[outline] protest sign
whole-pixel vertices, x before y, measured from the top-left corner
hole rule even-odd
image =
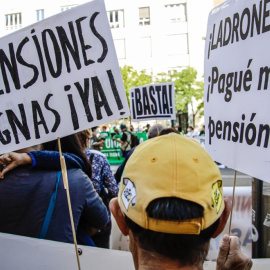
[[[268,52],[270,43],[270,0],[257,1],[232,0],[224,3],[212,10],[209,15],[206,39],[205,54],[205,95],[206,149],[215,160],[229,167],[265,181],[270,182],[269,174],[270,162],[269,140],[270,126],[270,121],[268,116],[270,112],[269,102],[270,98],[269,78],[270,72],[270,56]]]
[[[61,137],[95,126],[124,117],[130,114],[112,37],[103,0],[92,0],[92,1],[51,17],[13,33],[0,39],[0,152],[2,153],[30,146]]]
[[[130,89],[130,102],[132,121],[135,122],[148,120],[159,119],[164,119],[168,120],[172,119],[176,119],[175,112],[175,100],[174,83],[171,82],[167,83],[154,84],[136,87]]]
[[[109,136],[105,139],[104,144],[104,145],[101,151],[106,157],[109,163],[112,164],[121,164],[124,160],[124,159],[121,155],[121,143],[118,142],[111,139],[111,136]],[[147,134],[145,133],[133,133],[138,136],[139,142],[140,143],[141,143],[147,140]],[[117,139],[121,139],[122,135],[114,135],[113,137]]]

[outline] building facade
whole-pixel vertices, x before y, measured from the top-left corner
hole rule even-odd
[[[149,75],[151,74],[155,75],[161,72],[167,72],[171,70],[180,70],[188,66],[195,68],[198,72],[198,79],[202,81],[203,71],[205,38],[206,32],[208,14],[214,5],[214,0],[105,0],[106,9],[114,41],[115,48],[120,66],[128,65],[134,67],[137,71],[146,70]],[[52,1],[9,0],[1,7],[0,14],[0,36],[6,35],[21,28],[32,24],[56,14],[75,7],[88,1],[85,0],[58,0]]]

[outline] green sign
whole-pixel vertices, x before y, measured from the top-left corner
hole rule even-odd
[[[106,138],[104,142],[104,146],[102,150],[101,151],[107,158],[109,163],[112,164],[121,164],[124,160],[123,156],[122,158],[121,155],[121,143],[117,142],[112,140],[110,136]],[[141,143],[147,140],[147,134],[145,133],[133,133],[136,134],[138,136],[140,143]],[[114,135],[114,138],[121,139],[122,135]]]

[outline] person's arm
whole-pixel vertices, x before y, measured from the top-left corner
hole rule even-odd
[[[113,174],[109,163],[105,157],[103,158],[102,156],[104,164],[102,171],[102,179],[105,187],[107,188],[109,195],[110,198],[117,197],[118,195],[118,191],[119,191],[117,183],[115,178]]]
[[[121,138],[121,139],[112,138],[112,140],[116,141],[122,144],[127,140],[127,136],[125,132],[124,132]]]
[[[241,252],[241,247],[239,238],[235,236],[232,236],[224,235],[221,243],[217,260],[216,270],[250,270],[253,264],[251,258],[250,258],[245,254]]]
[[[12,152],[5,154],[0,157],[0,166],[6,165],[0,173],[0,178],[3,178],[5,173],[16,168],[16,167],[26,165],[32,165],[32,167],[36,169],[47,170],[49,169],[54,170],[61,170],[61,168],[59,152],[53,151],[35,151],[27,153],[18,153]],[[80,158],[73,154],[67,153],[62,153],[65,158],[67,168],[79,168],[85,170],[85,165]]]
[[[124,143],[122,140],[114,138],[115,137],[110,138],[114,141],[116,141],[122,144]]]
[[[29,154],[28,153],[24,153],[8,152],[10,153],[3,154],[0,158],[0,169],[2,166],[2,170],[0,170],[0,178],[2,179],[7,172],[12,170],[19,166],[26,165],[30,165],[32,164],[32,160]]]

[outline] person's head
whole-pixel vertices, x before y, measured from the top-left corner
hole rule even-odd
[[[218,168],[210,156],[196,141],[174,133],[170,133],[147,141],[137,147],[127,162],[121,182],[118,199],[111,202],[111,210],[119,227],[124,235],[130,234],[130,248],[136,265],[136,248],[142,250],[147,254],[154,254],[159,258],[165,258],[181,266],[202,265],[208,253],[210,238],[215,237],[224,229],[229,213],[229,205],[224,202],[221,176]]]
[[[193,126],[189,126],[188,128],[190,132],[194,130]]]
[[[181,134],[178,132],[180,131],[178,131],[174,128],[165,128],[163,129],[159,132],[157,136],[160,136],[165,135],[171,133]]]
[[[178,126],[177,130],[180,132],[178,133],[183,132],[182,127],[180,126]]]
[[[106,126],[102,126],[102,131],[106,131],[107,129],[107,127]]]
[[[96,126],[94,127],[93,128],[92,126],[91,131],[95,133],[98,127]]]
[[[91,137],[91,133],[89,129],[87,129],[77,133],[76,135],[82,148],[82,149],[87,150],[89,147],[89,141]]]
[[[81,146],[76,134],[74,134],[67,136],[60,139],[62,153],[71,153],[77,155],[78,157],[82,159],[85,165],[85,171],[86,173],[90,178],[92,173],[91,164],[89,160],[85,154],[83,149]],[[59,151],[58,144],[58,140],[54,140],[42,144],[42,150],[53,151]]]
[[[114,129],[116,135],[119,135],[120,133],[118,128],[116,126]]]
[[[120,127],[121,131],[125,131],[127,127],[126,126],[123,122],[121,125],[120,123]]]
[[[149,130],[151,126],[150,124],[147,124],[146,127],[147,130]]]
[[[156,137],[161,130],[164,129],[164,126],[160,124],[156,124],[151,127],[150,128],[148,132],[148,139],[150,139]]]

